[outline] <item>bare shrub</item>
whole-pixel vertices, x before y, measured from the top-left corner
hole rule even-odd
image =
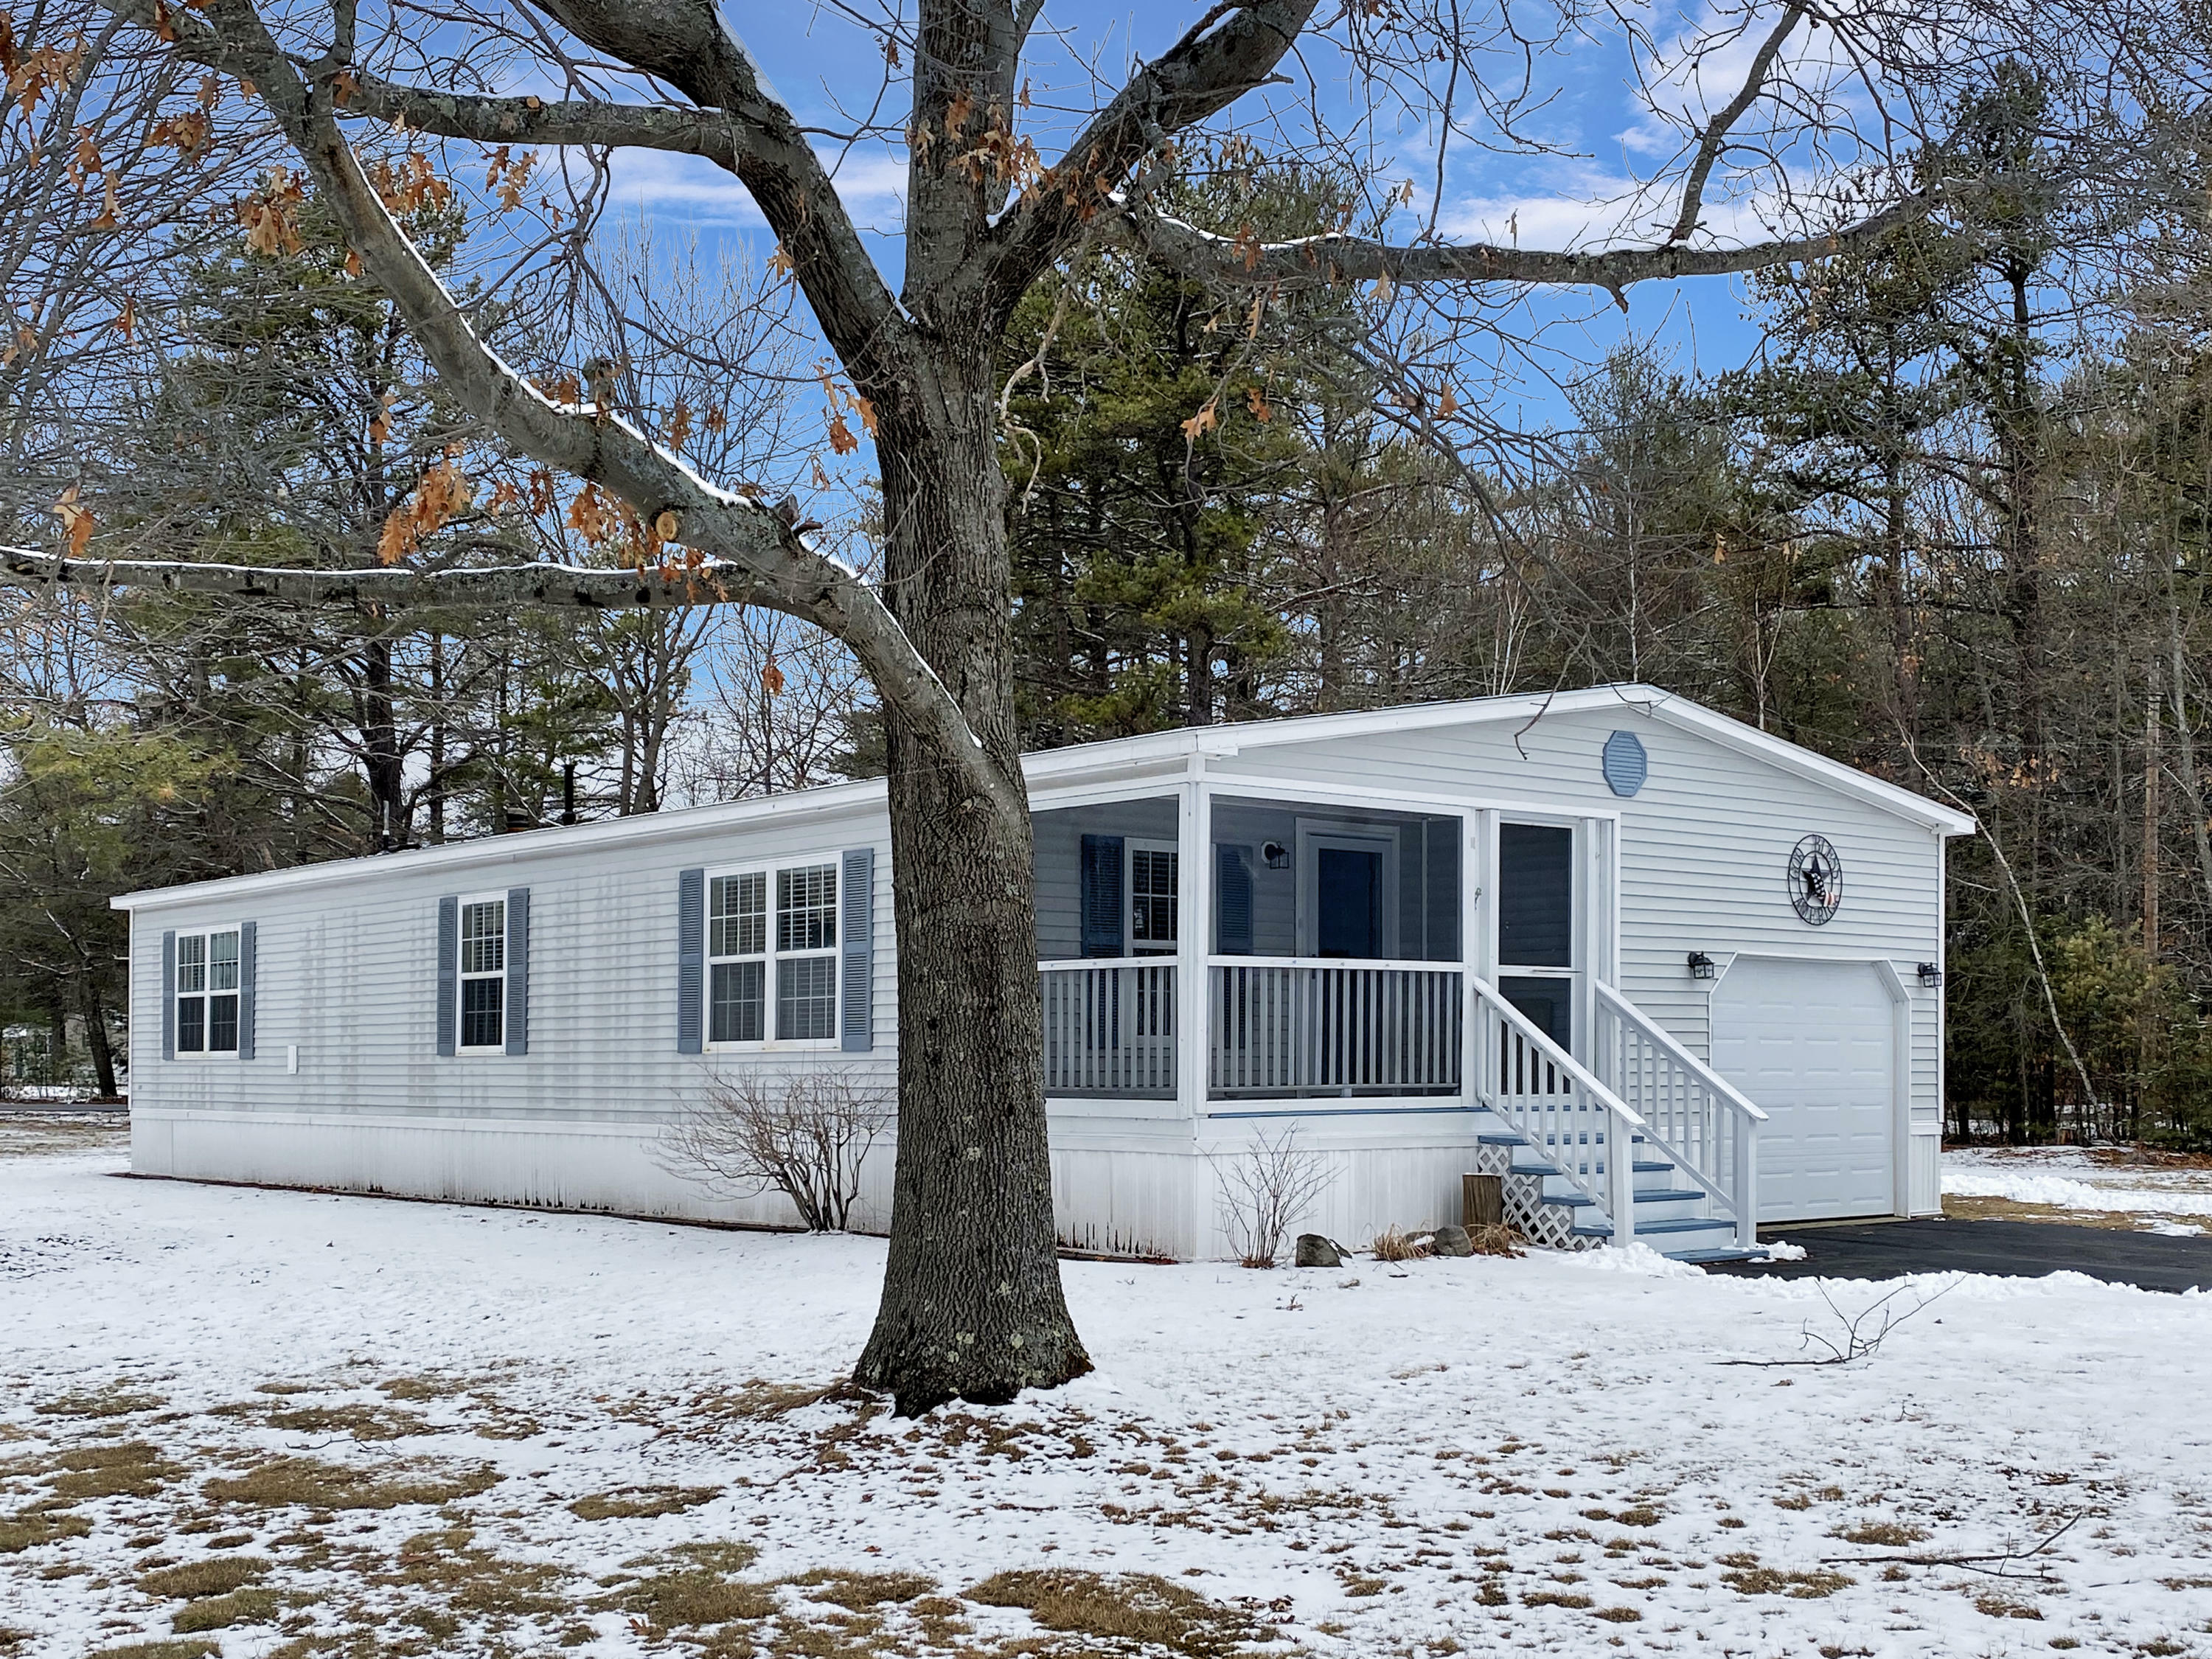
[[[1493,1224],[1468,1230],[1468,1238],[1473,1253],[1476,1255],[1518,1258],[1522,1255],[1521,1237],[1510,1224]]]
[[[1410,1233],[1394,1224],[1375,1237],[1370,1246],[1371,1252],[1377,1261],[1404,1261],[1425,1258],[1431,1253],[1425,1236]]]
[[[863,1164],[893,1106],[890,1091],[845,1072],[810,1071],[781,1075],[744,1074],[720,1079],[710,1086],[705,1104],[665,1129],[655,1154],[661,1166],[726,1197],[753,1197],[773,1188],[790,1198],[809,1231],[845,1231],[860,1188]]]
[[[1243,1267],[1269,1269],[1276,1266],[1291,1227],[1327,1188],[1330,1178],[1326,1158],[1298,1146],[1294,1125],[1271,1141],[1263,1133],[1242,1155],[1214,1158],[1222,1225]]]

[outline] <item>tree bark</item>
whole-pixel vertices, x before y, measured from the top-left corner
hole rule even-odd
[[[977,793],[961,771],[934,760],[896,711],[888,711],[889,791],[898,954],[899,1118],[890,1251],[877,1322],[854,1375],[860,1385],[892,1390],[897,1412],[911,1415],[957,1397],[983,1405],[1007,1403],[1024,1388],[1055,1386],[1091,1369],[1065,1303],[1059,1275],[1043,1098],[1031,848],[1025,799],[1011,813]],[[1005,598],[1010,569],[988,349],[972,361],[932,373],[934,382],[885,418],[878,434],[887,519],[886,588],[898,621],[958,701],[985,754],[1012,779],[1020,778],[1011,617]]]
[[[88,970],[81,980],[80,1012],[85,1024],[88,1050],[94,1071],[97,1091],[103,1098],[113,1098],[118,1094],[112,1051],[105,1021],[105,1011],[97,985]]]

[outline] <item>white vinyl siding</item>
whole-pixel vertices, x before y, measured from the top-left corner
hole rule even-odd
[[[459,905],[459,1047],[462,1053],[504,1052],[506,1042],[505,1013],[507,908],[504,896],[463,899]]]
[[[240,933],[235,927],[178,935],[175,1014],[176,1052],[179,1057],[234,1057],[240,1049]]]

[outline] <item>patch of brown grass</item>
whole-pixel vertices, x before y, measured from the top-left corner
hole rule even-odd
[[[0,1519],[0,1554],[12,1554],[64,1539],[87,1535],[92,1528],[84,1518],[65,1512],[34,1510]]]
[[[1927,1529],[1915,1525],[1893,1522],[1870,1522],[1832,1532],[1831,1535],[1848,1542],[1869,1546],[1902,1547],[1923,1541],[1930,1536]]]
[[[560,1568],[546,1564],[509,1560],[475,1546],[473,1531],[465,1526],[414,1535],[402,1544],[393,1572],[379,1576],[377,1583],[404,1587],[434,1596],[437,1607],[428,1610],[449,1619],[456,1613],[501,1621],[535,1615],[568,1615],[574,1610],[570,1597],[555,1593],[568,1577]]]
[[[1627,1607],[1595,1609],[1594,1616],[1607,1622],[1620,1623],[1639,1622],[1644,1615],[1639,1609]]]
[[[220,1653],[219,1643],[206,1640],[173,1639],[135,1643],[101,1649],[87,1655],[85,1659],[201,1659]]]
[[[183,1471],[165,1461],[157,1448],[142,1442],[132,1443],[80,1448],[63,1453],[54,1461],[63,1471],[49,1482],[58,1496],[74,1501],[117,1496],[149,1496]]]
[[[483,1492],[501,1478],[489,1468],[463,1469],[429,1464],[393,1466],[387,1477],[307,1458],[291,1457],[275,1459],[234,1478],[215,1478],[204,1484],[205,1495],[222,1502],[270,1508],[291,1506],[322,1510],[384,1510],[407,1504],[438,1504]]]
[[[265,1576],[270,1565],[266,1560],[247,1557],[225,1557],[202,1560],[147,1572],[136,1582],[142,1593],[160,1599],[194,1599],[228,1594]]]
[[[1974,1604],[1978,1611],[1989,1617],[2039,1621],[2045,1617],[2038,1606],[2016,1601],[2000,1593],[1991,1592],[1975,1596]]]
[[[1719,1558],[1722,1565],[1733,1570],[1722,1575],[1721,1582],[1745,1596],[1772,1595],[1797,1599],[1822,1599],[1856,1583],[1844,1573],[1826,1569],[1792,1571],[1765,1566],[1750,1553],[1738,1553]]]
[[[776,1613],[780,1602],[772,1589],[757,1583],[733,1578],[711,1567],[690,1567],[642,1577],[620,1587],[604,1603],[645,1621],[656,1632],[743,1622],[756,1622]]]
[[[404,1376],[389,1379],[377,1385],[378,1390],[392,1399],[412,1402],[419,1402],[449,1397],[463,1393],[471,1385],[467,1380],[432,1376]]]
[[[33,1410],[40,1416],[68,1416],[103,1419],[157,1410],[168,1402],[162,1396],[132,1393],[118,1384],[93,1393],[70,1395],[39,1404]]]
[[[1172,1582],[1148,1574],[1107,1575],[1064,1569],[1006,1571],[988,1577],[967,1590],[969,1599],[984,1605],[1023,1609],[1042,1628],[1108,1641],[1133,1642],[1163,1648],[1193,1659],[1229,1659],[1252,1644],[1273,1641],[1276,1632],[1239,1609],[1215,1602]]]
[[[720,1496],[723,1489],[712,1486],[693,1487],[659,1486],[622,1488],[613,1492],[581,1498],[568,1505],[570,1513],[588,1521],[655,1517],[685,1511],[709,1502]]]
[[[1534,1590],[1523,1593],[1522,1599],[1522,1604],[1528,1607],[1555,1606],[1575,1610],[1586,1610],[1594,1607],[1594,1599],[1588,1595],[1570,1591]]]
[[[318,1433],[342,1432],[364,1442],[385,1441],[433,1432],[428,1420],[418,1414],[366,1404],[353,1404],[331,1407],[309,1407],[273,1413],[268,1419],[272,1427],[300,1432]]]
[[[1371,1254],[1377,1261],[1399,1262],[1422,1259],[1430,1255],[1430,1248],[1421,1237],[1410,1233],[1394,1224],[1376,1236],[1370,1244]]]
[[[938,1587],[935,1580],[921,1574],[895,1572],[870,1573],[817,1569],[783,1581],[790,1584],[814,1589],[810,1600],[839,1606],[859,1613],[887,1603],[905,1603],[932,1594]]]
[[[235,1626],[273,1622],[279,1610],[279,1600],[272,1591],[258,1588],[246,1588],[222,1595],[191,1601],[172,1618],[172,1630],[183,1633],[222,1629]]]

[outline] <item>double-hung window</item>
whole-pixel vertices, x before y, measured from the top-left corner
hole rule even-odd
[[[181,1054],[236,1054],[240,1045],[240,932],[234,929],[179,935],[176,940],[176,1052]]]
[[[710,1045],[829,1043],[837,1039],[837,865],[824,863],[714,875],[708,883],[706,1036]]]
[[[504,897],[463,901],[459,907],[459,1046],[462,1051],[501,1051],[505,1044],[505,1006],[507,907]]]

